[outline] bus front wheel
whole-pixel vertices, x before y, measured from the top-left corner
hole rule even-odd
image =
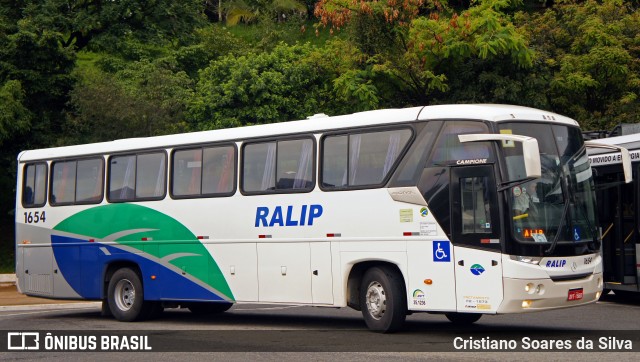
[[[144,296],[142,284],[140,278],[136,272],[129,268],[123,268],[116,271],[111,278],[108,287],[108,294],[109,308],[112,314],[117,320],[129,322],[143,318],[144,300]]]
[[[482,316],[482,314],[476,313],[445,313],[445,316],[453,323],[459,325],[467,325],[472,324],[479,320]]]
[[[362,280],[360,290],[360,304],[362,313],[368,328],[374,331],[386,333],[397,331],[403,324],[407,315],[406,297],[404,290],[404,282],[399,272],[394,268],[384,267],[374,267],[366,271]]]

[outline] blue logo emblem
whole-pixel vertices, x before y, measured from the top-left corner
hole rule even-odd
[[[428,209],[425,207],[424,207],[420,209],[420,214],[422,217],[426,217],[428,214]]]
[[[573,232],[573,237],[576,242],[581,240],[580,230],[579,227],[574,227]]]
[[[433,241],[433,262],[451,262],[450,244],[448,241]]]
[[[470,268],[471,273],[475,275],[480,275],[486,270],[479,264],[473,264]]]

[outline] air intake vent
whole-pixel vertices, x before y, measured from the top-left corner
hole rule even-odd
[[[584,274],[567,275],[557,276],[553,276],[552,275],[551,280],[555,282],[570,281],[584,279],[589,277],[593,274],[591,273],[582,273]]]
[[[26,292],[39,293],[37,294],[51,295],[53,294],[52,287],[51,274],[38,274],[34,275],[28,274],[25,277],[26,284],[25,288]]]

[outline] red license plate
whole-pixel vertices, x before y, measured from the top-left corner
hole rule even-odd
[[[568,292],[568,299],[566,300],[570,301],[579,300],[583,298],[583,288],[577,288],[575,289],[570,289]]]

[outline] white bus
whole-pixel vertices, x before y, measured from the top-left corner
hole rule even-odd
[[[640,195],[638,178],[640,177],[640,134],[636,133],[622,136],[600,139],[595,142],[612,146],[623,147],[623,151],[599,148],[589,149],[589,156],[595,179],[598,210],[598,218],[602,232],[602,246],[604,287],[606,291],[613,290],[616,295],[629,296],[640,294],[640,236],[638,232],[640,224],[640,213],[638,208]],[[623,166],[624,149],[629,153],[630,171],[625,175],[626,170]]]
[[[119,321],[147,319],[168,307],[186,307],[195,313],[221,313],[236,303],[275,303],[360,309],[369,329],[386,332],[400,329],[407,314],[415,312],[442,313],[455,323],[474,323],[484,314],[521,313],[595,303],[603,288],[599,238],[596,228],[593,182],[581,132],[575,120],[537,109],[499,105],[443,105],[413,108],[381,110],[334,117],[319,115],[300,121],[26,151],[18,156],[16,223],[16,270],[20,291],[28,295],[53,298],[97,300]]]

